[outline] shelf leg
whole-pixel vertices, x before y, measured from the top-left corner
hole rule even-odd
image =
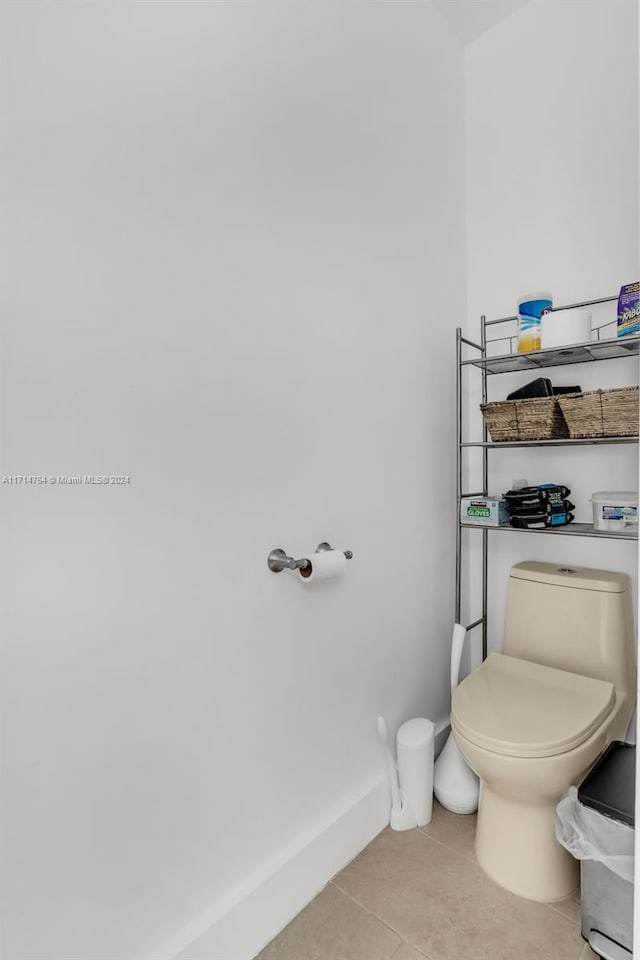
[[[462,530],[460,519],[460,509],[462,489],[462,378],[461,373],[462,345],[461,341],[462,331],[459,326],[456,330],[456,515],[455,519],[456,529],[455,603],[454,608],[454,623],[461,623],[461,561]]]
[[[482,635],[482,660],[486,659],[488,651],[488,632],[487,627],[488,611],[488,532],[485,528],[483,532],[482,553],[482,614],[483,618]],[[488,432],[486,422],[483,417],[483,441],[485,445],[482,449],[482,483],[485,498],[489,495],[488,488],[488,449],[486,445],[488,438]],[[486,358],[486,315],[481,315],[481,344],[483,355]],[[486,364],[482,365],[482,400],[483,404],[487,402],[487,375]]]

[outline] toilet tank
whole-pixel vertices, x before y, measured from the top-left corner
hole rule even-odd
[[[629,577],[625,574],[590,568],[561,566],[537,561],[527,561],[514,566],[510,573],[504,645],[505,654],[595,678],[612,682],[619,693],[628,693],[635,702],[635,641]]]

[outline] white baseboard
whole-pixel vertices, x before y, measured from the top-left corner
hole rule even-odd
[[[342,868],[346,866],[387,825],[389,814],[389,789],[386,776],[369,783],[360,794],[349,798],[342,806],[296,840],[270,862],[254,874],[205,914],[200,916],[148,960],[250,960],[300,912]]]
[[[367,846],[389,822],[390,791],[386,775],[374,779],[357,794],[350,796],[272,859],[186,927],[147,960],[250,960],[300,912],[323,888],[329,881]],[[437,723],[435,751],[437,756],[448,734],[449,719]]]

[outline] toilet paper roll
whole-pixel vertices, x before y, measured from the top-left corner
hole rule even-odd
[[[591,342],[591,312],[587,310],[573,309],[571,310],[559,310],[543,314],[541,321],[541,343],[542,349],[566,346]]]
[[[329,550],[312,554],[308,559],[310,563],[308,567],[298,570],[299,579],[305,582],[319,581],[335,577],[342,573],[347,564],[347,560],[343,551],[339,550]]]

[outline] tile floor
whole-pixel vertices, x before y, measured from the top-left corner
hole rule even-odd
[[[585,960],[593,956],[579,935],[579,895],[548,905],[522,900],[494,884],[477,865],[473,849],[475,817],[453,815],[436,804],[432,821],[427,827],[400,833],[386,829],[311,902],[262,952],[256,960],[447,960]]]

